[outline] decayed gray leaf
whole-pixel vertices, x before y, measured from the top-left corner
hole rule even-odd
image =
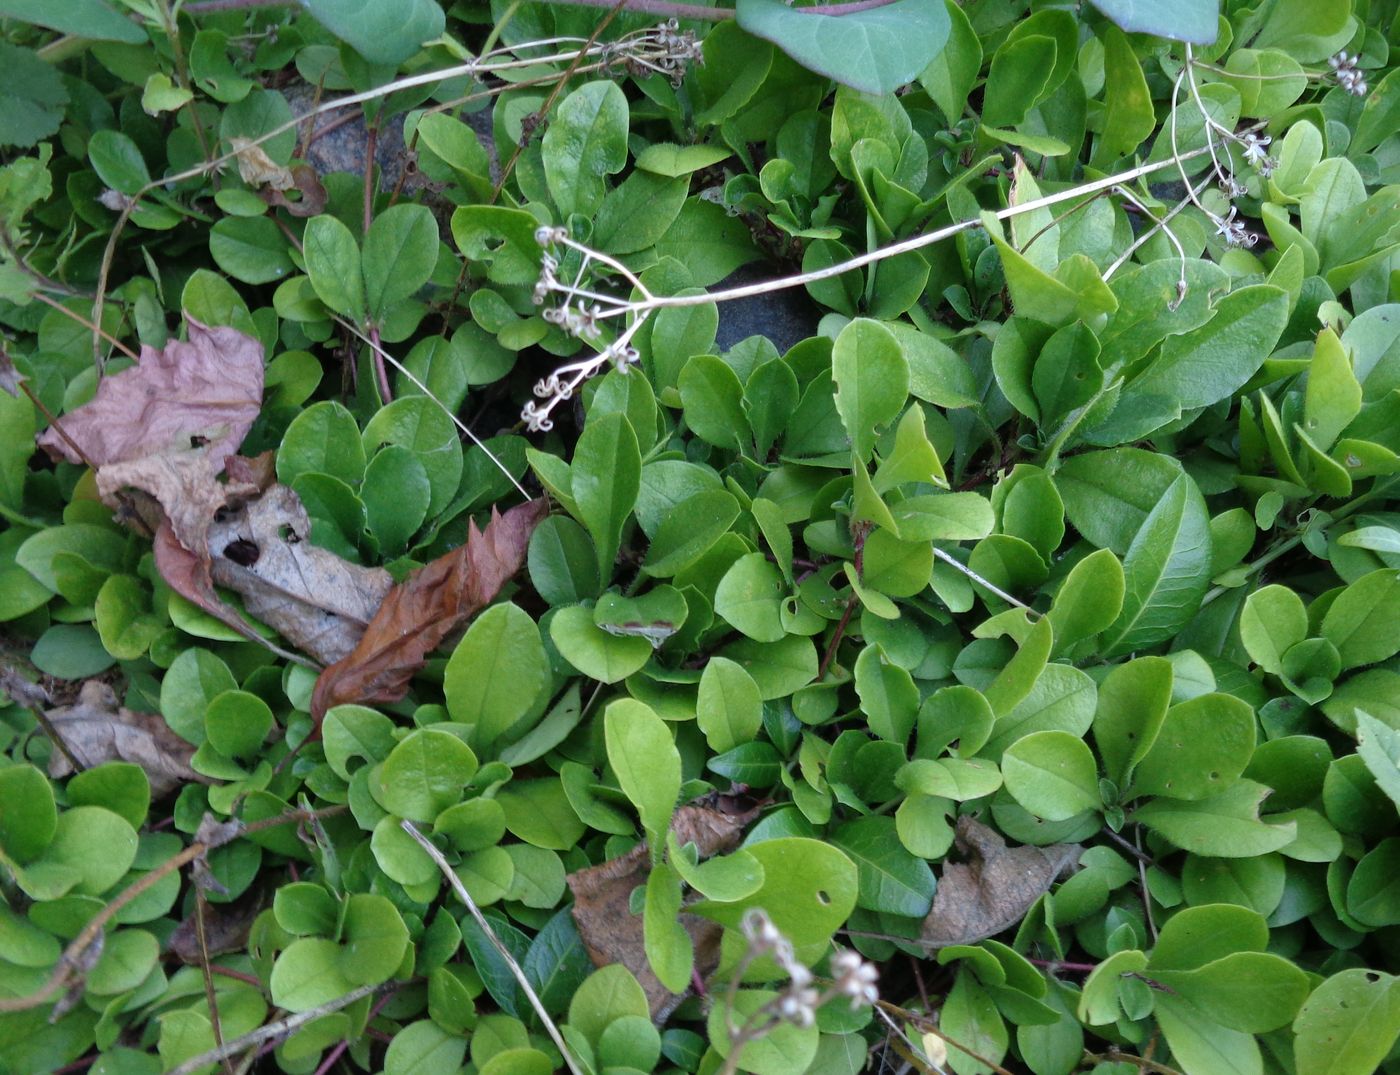
[[[932,906],[922,925],[921,941],[931,949],[979,942],[1015,925],[1063,871],[1076,862],[1083,848],[1077,844],[1057,844],[1044,847],[1026,846],[1009,848],[997,832],[966,815],[957,821],[957,846],[968,857],[965,863],[945,863]]]
[[[264,494],[217,518],[208,527],[208,545],[213,581],[242,595],[247,612],[277,630],[283,637],[324,664],[332,664],[351,652],[394,582],[388,571],[354,564],[309,543],[310,521],[298,497],[287,485],[272,485]]]
[[[53,708],[47,712],[48,719],[71,755],[86,769],[111,761],[124,761],[138,765],[147,773],[153,797],[159,798],[190,782],[210,783],[208,779],[191,769],[188,763],[195,748],[175,734],[160,715],[135,712],[119,706],[112,688],[101,681],[90,680],[83,684],[76,705]],[[57,779],[68,775],[74,770],[62,751],[54,750],[49,760],[49,774]]]
[[[160,350],[144,346],[136,366],[103,379],[93,400],[61,418],[66,439],[51,427],[37,441],[54,458],[99,466],[203,448],[212,476],[222,468],[224,456],[234,454],[260,411],[263,387],[263,348],[259,341],[231,327],[209,327],[187,317],[188,341],[172,341]]]
[[[20,391],[20,384],[26,379],[18,372],[8,351],[0,346],[0,389],[12,396],[17,398]]]
[[[158,528],[161,516],[168,519],[173,532],[183,547],[196,552],[206,546],[210,521],[227,503],[255,496],[260,486],[251,482],[231,480],[226,483],[217,482],[213,476],[217,469],[204,450],[162,454],[105,465],[97,470],[96,485],[102,501],[115,509],[121,509],[123,491],[135,489],[147,494],[159,503],[159,512],[149,513],[136,506],[152,529]]]

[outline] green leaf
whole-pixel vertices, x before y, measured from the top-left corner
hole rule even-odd
[[[317,295],[326,306],[359,324],[365,320],[366,304],[360,250],[353,234],[339,219],[329,215],[321,215],[308,220],[303,237],[303,252],[308,276]]]
[[[1382,569],[1366,574],[1349,585],[1331,604],[1321,624],[1320,635],[1337,646],[1344,670],[1384,660],[1400,651],[1400,634],[1393,629],[1400,614],[1400,570]]]
[[[39,856],[52,839],[56,829],[57,815],[52,788],[42,773],[32,765],[16,764],[0,770],[0,848],[12,859],[22,864]]]
[[[562,656],[577,670],[590,678],[606,683],[618,682],[644,667],[653,654],[651,643],[645,637],[613,635],[597,626],[590,609],[578,605],[558,610],[549,622],[550,637]]]
[[[888,454],[882,457],[872,480],[876,492],[884,493],[904,483],[914,482],[948,487],[942,462],[928,436],[924,410],[916,404],[908,409],[896,428],[894,443]]]
[[[563,217],[576,213],[591,217],[597,213],[603,202],[606,176],[622,170],[627,157],[628,105],[620,87],[611,81],[595,81],[584,84],[569,94],[558,107],[543,138],[544,171],[550,194]]]
[[[1161,798],[1149,802],[1135,811],[1131,818],[1162,836],[1176,846],[1193,853],[1225,858],[1256,856],[1278,850],[1292,841],[1297,833],[1295,823],[1272,825],[1259,820],[1259,805],[1270,792],[1269,788],[1246,779],[1239,779],[1223,792],[1209,798],[1192,801]]]
[[[580,517],[596,546],[599,578],[611,579],[620,546],[622,531],[636,503],[640,483],[641,457],[637,437],[624,415],[614,412],[589,421],[578,440],[571,466],[573,495]]]
[[[951,0],[945,0],[945,7],[950,21],[949,44],[936,54],[919,77],[919,82],[942,112],[950,127],[962,117],[968,97],[980,71],[983,54],[979,39],[963,9]]]
[[[1116,621],[1122,609],[1125,587],[1123,567],[1111,550],[1101,548],[1075,564],[1056,595],[1054,603],[1046,614],[1054,632],[1055,651],[1060,651],[1109,627]]]
[[[787,591],[779,569],[763,553],[751,553],[736,560],[721,579],[715,592],[714,611],[741,633],[757,642],[779,642],[786,636],[781,617],[781,601]]]
[[[1145,520],[1124,557],[1126,591],[1122,611],[1117,621],[1106,631],[1103,640],[1105,654],[1117,656],[1170,638],[1195,615],[1210,580],[1211,540],[1207,510],[1198,487],[1188,475],[1182,475],[1175,480]]]
[[[708,661],[701,675],[696,710],[697,721],[712,751],[723,753],[754,739],[762,725],[762,699],[752,678],[739,664],[720,656],[714,656]]]
[[[88,154],[93,168],[107,186],[124,194],[134,194],[150,182],[151,178],[147,165],[139,147],[129,136],[113,130],[99,130],[93,134],[88,144]],[[21,108],[18,113],[22,118],[25,112]]]
[[[653,867],[647,880],[644,916],[644,933],[647,961],[659,981],[672,993],[682,993],[688,988],[694,962],[694,948],[689,934],[679,920],[682,904],[682,888],[680,876],[670,865],[660,864]]]
[[[592,239],[598,249],[615,255],[636,253],[654,246],[666,233],[678,217],[688,193],[688,184],[684,178],[664,178],[646,171],[634,172],[616,188],[605,195],[595,221]]]
[[[1309,991],[1309,980],[1302,970],[1281,956],[1260,952],[1237,952],[1189,970],[1150,969],[1150,977],[1222,1025],[1233,1030],[1254,1034],[1264,1033],[1292,1022]]]
[[[736,9],[738,24],[748,32],[772,42],[806,68],[866,93],[886,94],[914,80],[943,49],[950,32],[950,20],[942,0],[901,0],[886,6],[834,16],[804,12],[775,0],[739,0]]]
[[[507,602],[487,609],[471,625],[452,653],[443,674],[443,688],[451,719],[472,726],[470,740],[482,750],[490,747],[534,707],[536,700],[551,681],[548,660],[536,621],[515,605]]]
[[[1110,549],[1121,558],[1125,556],[1148,516],[1161,503],[1172,484],[1182,473],[1180,464],[1168,456],[1136,448],[1116,448],[1105,451],[1088,451],[1065,460],[1055,473],[1056,487],[1062,498],[1068,519],[1081,534],[1097,547]]]
[[[64,33],[99,41],[118,41],[128,44],[147,45],[149,40],[142,26],[103,0],[73,0],[56,6],[45,0],[0,0],[0,17],[40,26]]]
[[[1266,671],[1278,675],[1283,674],[1283,656],[1291,647],[1304,640],[1308,633],[1307,613],[1301,598],[1292,590],[1277,583],[1253,591],[1246,600],[1240,616],[1240,638],[1253,661]]]
[[[1356,710],[1356,724],[1358,735],[1358,753],[1375,779],[1377,786],[1383,791],[1400,807],[1400,733],[1361,710]]]
[[[905,744],[914,727],[916,712],[920,704],[919,693],[909,671],[889,661],[880,645],[867,645],[856,660],[854,669],[855,687],[870,728],[880,738],[901,744]]]
[[[7,104],[0,116],[0,146],[29,147],[55,133],[61,123],[69,95],[57,70],[37,57],[33,51],[0,41],[0,91]],[[101,15],[116,19],[128,27],[133,25],[115,15],[95,0],[87,0]],[[100,156],[93,155],[93,165],[106,180],[105,168],[99,167]],[[8,15],[10,3],[0,4],[0,14]],[[116,133],[102,131],[93,135],[112,135]],[[109,24],[100,17],[98,25]],[[140,40],[146,35],[137,30]]]
[[[856,864],[859,879],[858,905],[866,910],[912,917],[924,917],[931,906],[935,884],[933,874],[927,863],[908,852],[898,840],[893,818],[872,816],[850,821],[838,827],[829,836],[831,843],[842,851]]]
[[[1116,28],[1109,28],[1103,35],[1104,48],[1105,108],[1103,134],[1095,154],[1095,159],[1109,162],[1128,155],[1152,134],[1156,126],[1156,117],[1149,88],[1140,63],[1129,39]]]
[[[909,365],[898,342],[890,331],[877,322],[866,319],[856,319],[845,326],[836,338],[833,353],[833,374],[836,384],[836,406],[859,459],[868,463],[880,429],[901,414],[908,397],[909,385]]]
[[[397,65],[416,53],[425,43],[442,35],[446,23],[443,9],[432,0],[406,0],[404,4],[387,7],[372,0],[305,0],[305,7],[327,30],[351,46],[366,60],[374,64]]]
[[[413,731],[396,746],[378,769],[377,779],[370,782],[376,802],[391,813],[418,822],[432,822],[445,809],[460,801],[463,788],[477,770],[477,758],[462,740],[449,732],[428,728]]]
[[[1351,968],[1336,973],[1318,985],[1303,1005],[1292,1026],[1295,1036],[1295,1053],[1299,1069],[1320,1075],[1367,1075],[1375,1070],[1391,1049],[1400,1031],[1400,978],[1361,968]]]
[[[1350,356],[1335,333],[1329,327],[1319,334],[1311,363],[1305,395],[1303,426],[1310,440],[1322,451],[1330,449],[1340,434],[1360,412],[1362,405],[1362,389],[1353,371]]]
[[[1132,791],[1139,795],[1156,795],[1197,801],[1225,791],[1248,765],[1255,746],[1255,718],[1252,706],[1235,696],[1208,692],[1169,708],[1154,741],[1136,768]]]
[[[1094,6],[1127,33],[1145,33],[1201,45],[1212,45],[1217,39],[1219,4],[1218,0],[1091,0]]]
[[[467,1042],[461,1035],[449,1032],[432,1019],[421,1019],[409,1024],[395,1034],[384,1055],[384,1075],[429,1075],[457,1070],[465,1058]],[[518,1075],[525,1075],[527,1069],[521,1068]],[[526,1053],[532,1050],[518,1050]]]
[[[768,1034],[743,1041],[735,1069],[759,1075],[795,1075],[809,1070],[818,1055],[821,1035],[815,1023],[799,1027],[796,1023],[781,1021]],[[708,1032],[713,1052],[726,1059],[737,1044],[727,1028],[757,1021],[759,1012],[777,1001],[779,994],[769,989],[740,989],[734,995],[732,1010],[727,1001],[714,1004],[708,1013]]]
[[[1095,761],[1092,752],[1082,739],[1061,731],[1043,731],[1026,736],[1013,743],[1003,755],[1001,765],[1007,789],[1026,810],[1049,821],[1062,821],[1101,806]]]
[[[362,269],[367,315],[374,324],[383,324],[392,309],[419,290],[429,280],[438,258],[438,225],[426,206],[405,203],[390,207],[375,218],[365,236],[362,254]]]
[[[1052,37],[1036,34],[1029,34],[1004,42],[993,54],[988,74],[982,119],[988,127],[1009,129],[1020,126],[1027,113],[1049,90],[1048,84],[1057,59],[1056,41]],[[1022,308],[1018,301],[1018,312],[1030,313]]]
[[[686,422],[698,437],[718,447],[742,451],[747,438],[748,423],[742,407],[743,386],[732,368],[718,357],[711,355],[697,355],[687,362],[680,374],[679,387]]]
[[[624,793],[637,809],[654,851],[659,853],[679,794],[681,781],[681,759],[668,726],[648,706],[630,699],[621,699],[608,705],[604,712],[604,729],[608,759]]]

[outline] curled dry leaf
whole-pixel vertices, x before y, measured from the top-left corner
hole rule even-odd
[[[39,436],[38,443],[54,458],[99,466],[200,449],[212,476],[221,469],[224,457],[235,452],[260,411],[263,387],[263,347],[257,340],[230,327],[209,327],[187,317],[189,341],[172,341],[160,350],[143,346],[137,365],[102,380],[93,399],[61,418],[65,437],[52,427]]]
[[[323,212],[327,199],[327,192],[315,170],[309,164],[299,164],[291,169],[293,188],[301,196],[295,200],[289,199],[283,188],[265,187],[259,191],[259,195],[270,206],[283,208],[294,217],[310,217]]]
[[[252,925],[265,903],[262,892],[256,890],[232,903],[203,903],[206,954],[213,956],[243,950],[246,946]],[[169,943],[170,950],[185,964],[197,965],[203,962],[195,917],[202,910],[198,904],[180,923],[171,935]]]
[[[1016,925],[1063,871],[1075,863],[1083,849],[1078,843],[1008,848],[999,834],[967,815],[957,821],[957,845],[968,861],[944,865],[931,910],[922,924],[921,941],[931,949],[961,944],[973,944]]]
[[[167,520],[177,540],[187,549],[197,551],[206,547],[208,528],[215,515],[231,501],[239,501],[257,495],[259,487],[251,482],[230,480],[227,484],[216,481],[210,466],[216,466],[202,449],[153,455],[99,466],[96,477],[97,489],[104,503],[120,511],[126,505],[137,512],[151,530],[159,529],[162,519]],[[154,506],[142,498],[123,500],[122,492],[135,489],[155,500]]]
[[[352,652],[394,582],[386,570],[356,565],[309,542],[310,520],[297,495],[286,485],[272,485],[263,494],[217,516],[209,525],[207,550],[213,582],[241,594],[247,612],[276,629],[284,638],[326,665],[335,662]]]
[[[295,188],[296,182],[290,170],[272,160],[258,143],[250,139],[236,136],[230,138],[229,142],[235,154],[240,178],[251,187],[269,187],[275,190],[283,191]]]
[[[644,989],[654,1022],[662,1022],[684,998],[684,994],[673,994],[656,978],[645,953],[643,916],[631,913],[630,904],[632,890],[646,884],[650,873],[650,858],[645,840],[620,857],[568,875],[567,881],[576,901],[572,912],[586,950],[597,967],[620,963],[630,970]],[[744,827],[757,815],[757,808],[742,809],[722,798],[710,806],[707,801],[677,809],[670,829],[680,844],[694,843],[701,859],[732,850],[739,842]],[[683,913],[679,920],[691,938],[695,953],[695,970],[703,979],[718,966],[723,928],[718,923]]]
[[[159,715],[136,712],[119,706],[113,689],[102,681],[88,680],[82,687],[75,705],[54,708],[47,711],[48,719],[74,759],[86,769],[111,761],[124,761],[138,765],[147,773],[153,797],[159,798],[191,782],[210,783],[189,766],[195,748],[176,735]],[[55,750],[50,757],[49,774],[57,779],[68,775],[74,770],[62,751]]]
[[[428,655],[464,622],[487,605],[524,563],[531,534],[549,510],[546,500],[536,500],[514,507],[501,516],[494,511],[484,532],[471,523],[465,544],[416,570],[387,593],[354,648],[321,673],[313,692],[312,713],[317,723],[332,706],[352,702],[389,702],[404,696],[413,675],[422,667]]]

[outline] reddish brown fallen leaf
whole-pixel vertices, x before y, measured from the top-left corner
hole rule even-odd
[[[1078,843],[1009,848],[998,833],[967,815],[957,821],[957,847],[968,857],[966,863],[947,863],[943,868],[931,910],[922,924],[921,941],[931,949],[979,942],[1017,924],[1064,870],[1076,863],[1083,848]]]
[[[394,582],[387,571],[354,564],[309,542],[310,520],[298,497],[288,485],[272,485],[262,495],[221,513],[209,526],[207,548],[212,582],[239,593],[249,614],[277,630],[287,640],[325,665],[339,660],[352,652]]]
[[[263,348],[259,341],[231,327],[209,327],[187,317],[189,341],[172,341],[160,350],[144,346],[136,366],[103,379],[93,400],[62,417],[63,430],[72,445],[52,427],[39,436],[38,443],[54,458],[99,466],[205,448],[212,474],[218,472],[226,455],[234,454],[260,411],[263,387]]]
[[[312,698],[312,715],[317,724],[332,706],[352,702],[390,702],[403,696],[413,675],[423,666],[428,655],[467,619],[486,606],[524,563],[530,535],[549,509],[546,500],[536,500],[514,507],[501,516],[494,512],[484,532],[470,524],[467,543],[414,571],[404,582],[390,590],[352,651],[323,671],[318,678]]]
[[[317,215],[323,210],[327,200],[327,193],[317,173],[310,165],[302,164],[291,168],[292,188],[300,192],[300,199],[290,200],[283,190],[268,186],[257,192],[269,205],[286,209],[294,217],[307,217]]]
[[[645,840],[620,857],[568,875],[567,881],[575,899],[572,912],[584,945],[596,967],[619,963],[631,970],[644,990],[654,1021],[663,1021],[686,996],[672,993],[657,979],[645,954],[643,916],[630,912],[631,891],[647,883],[651,863]],[[679,844],[694,843],[701,859],[729,851],[738,845],[744,826],[756,816],[757,809],[724,808],[726,800],[709,797],[699,805],[687,805],[677,810],[670,827]],[[683,912],[678,919],[691,937],[695,953],[695,971],[704,979],[719,965],[722,925]]]
[[[296,184],[290,169],[273,161],[260,144],[250,139],[235,136],[228,140],[236,156],[240,177],[247,185],[255,187],[270,187],[277,190],[292,189]]]
[[[191,782],[210,783],[209,779],[190,769],[189,762],[196,748],[175,734],[160,715],[136,712],[119,706],[111,686],[97,680],[90,680],[82,685],[78,701],[74,705],[54,708],[47,712],[49,721],[74,759],[86,769],[111,761],[124,761],[138,765],[147,773],[153,798],[159,798]],[[68,775],[74,770],[62,751],[55,750],[50,757],[49,774],[57,779]]]
[[[267,450],[254,457],[232,455],[225,457],[224,466],[228,484],[241,484],[251,486],[261,493],[275,483],[275,451]]]

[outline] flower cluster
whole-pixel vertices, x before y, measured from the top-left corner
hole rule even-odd
[[[626,302],[582,286],[594,261],[619,271],[635,287],[641,288],[640,282],[618,262],[573,242],[564,228],[543,225],[535,231],[535,239],[542,248],[540,276],[533,290],[533,303],[544,308],[541,317],[570,335],[593,344],[605,335],[600,321],[628,313],[632,307]],[[636,315],[628,325],[599,351],[583,359],[561,366],[535,384],[533,393],[544,402],[529,401],[522,410],[522,419],[531,432],[547,432],[554,426],[550,414],[559,403],[569,400],[582,383],[610,365],[625,373],[641,358],[631,340],[646,318]],[[581,259],[572,283],[559,279],[560,258],[556,252],[563,247],[581,253]],[[563,297],[558,306],[545,306],[554,294]]]
[[[748,944],[744,966],[761,957],[770,957],[788,979],[786,987],[756,1015],[765,1015],[774,1020],[804,1027],[813,1026],[818,1008],[837,998],[849,998],[852,1010],[873,1005],[880,999],[875,984],[879,976],[876,968],[853,951],[843,949],[831,957],[832,984],[822,992],[814,987],[814,977],[809,968],[796,959],[791,943],[776,927],[762,909],[750,908],[741,920],[740,928]]]
[[[1365,97],[1369,91],[1364,75],[1356,66],[1359,57],[1351,55],[1343,50],[1330,57],[1328,61],[1336,81],[1347,93],[1359,97]]]
[[[700,42],[693,31],[680,31],[678,21],[673,18],[655,28],[624,37],[603,47],[603,69],[640,77],[657,74],[667,78],[674,86],[679,86],[689,65],[703,62]]]

